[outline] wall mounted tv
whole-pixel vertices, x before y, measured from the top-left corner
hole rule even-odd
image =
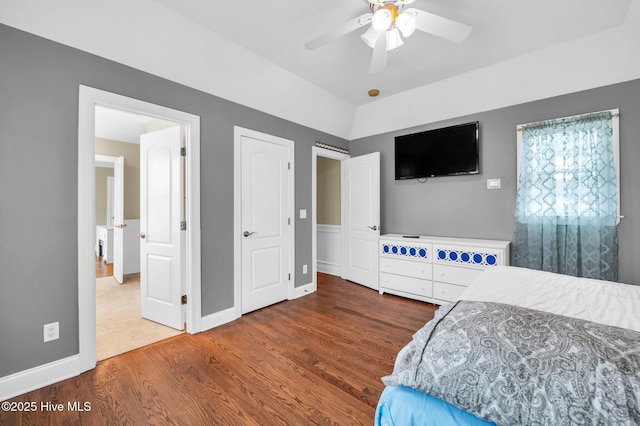
[[[395,179],[398,180],[444,176],[475,174],[479,173],[479,121],[395,137]]]

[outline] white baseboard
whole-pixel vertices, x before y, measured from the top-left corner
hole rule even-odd
[[[315,292],[317,290],[316,289],[313,282],[306,284],[296,287],[295,286],[293,299],[308,295]]]
[[[4,401],[11,398],[78,375],[82,373],[80,366],[80,355],[73,355],[73,356],[29,369],[0,378],[0,401]]]
[[[333,264],[320,261],[317,261],[317,271],[319,272],[337,276],[340,276],[342,273],[342,266],[340,265]]]
[[[227,323],[239,318],[236,307],[232,307],[225,310],[212,314],[205,316],[201,318],[200,327],[200,332],[206,331]]]

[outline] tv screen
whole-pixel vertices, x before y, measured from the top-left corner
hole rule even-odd
[[[398,180],[442,176],[475,174],[479,173],[479,139],[478,135],[479,121],[406,135],[395,137],[395,179]]]

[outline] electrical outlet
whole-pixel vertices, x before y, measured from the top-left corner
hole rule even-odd
[[[50,341],[59,339],[59,322],[53,322],[55,323],[45,324],[44,327],[44,342],[48,342]]]
[[[304,264],[302,267],[302,272],[303,274],[307,274],[308,270],[307,264]]]

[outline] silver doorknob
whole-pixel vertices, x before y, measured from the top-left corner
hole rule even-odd
[[[136,235],[138,236],[138,237],[142,239],[145,239],[146,236],[145,233],[140,233]]]
[[[248,237],[254,234],[255,232],[244,231],[243,234],[244,237]]]
[[[118,228],[122,229],[128,226],[127,224],[123,223],[124,224],[118,224],[114,226],[117,228]]]
[[[369,228],[375,231],[379,229],[378,228],[375,224],[374,226],[368,226]]]

